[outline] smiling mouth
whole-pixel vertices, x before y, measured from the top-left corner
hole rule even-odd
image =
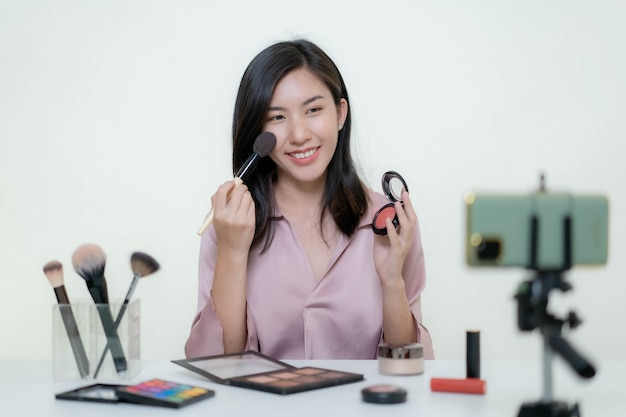
[[[319,148],[320,147],[316,147],[308,150],[304,152],[299,152],[289,153],[288,155],[296,159],[304,159],[309,157],[313,155]]]

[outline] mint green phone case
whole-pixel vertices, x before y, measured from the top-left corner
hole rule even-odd
[[[539,221],[538,228],[537,267],[543,269],[557,269],[564,266],[564,226],[563,219],[569,214],[571,218],[572,266],[581,265],[601,265],[606,263],[608,248],[608,200],[605,196],[539,192],[525,195],[506,195],[473,193],[469,191],[465,197],[467,212],[466,259],[469,266],[525,267],[529,266],[531,251],[531,218],[535,213]],[[490,250],[484,251],[488,245]]]

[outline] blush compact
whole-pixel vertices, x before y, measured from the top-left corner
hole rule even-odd
[[[386,221],[389,217],[394,227],[398,228],[399,222],[395,208],[394,203],[398,201],[402,203],[401,193],[404,188],[408,193],[408,187],[405,181],[400,174],[394,171],[389,171],[382,175],[382,188],[385,195],[390,202],[379,209],[374,216],[372,222],[372,229],[375,234],[383,236],[387,235]]]
[[[364,402],[380,404],[396,404],[405,402],[407,398],[407,391],[404,389],[394,385],[388,384],[377,384],[365,388],[361,390],[362,398]]]
[[[255,351],[243,352],[171,361],[217,383],[285,395],[295,393],[346,384],[363,380],[363,375],[343,371],[311,367],[298,368]]]

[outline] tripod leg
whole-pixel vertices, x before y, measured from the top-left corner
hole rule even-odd
[[[549,403],[539,402],[533,403],[524,403],[521,407],[517,417],[580,417],[580,414],[578,404],[575,404],[571,409],[565,402],[551,402]]]

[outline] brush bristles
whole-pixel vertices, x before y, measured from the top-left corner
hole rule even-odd
[[[131,256],[131,268],[134,274],[138,276],[143,277],[147,276],[159,270],[160,266],[158,262],[154,258],[147,254],[140,252],[134,252]]]
[[[54,260],[49,262],[44,265],[43,270],[46,276],[53,288],[56,288],[64,285],[64,280],[63,269],[62,264],[58,261]]]
[[[270,132],[263,132],[256,138],[253,147],[253,152],[257,154],[262,157],[269,155],[273,150],[276,144],[276,138],[274,134]]]
[[[83,244],[75,250],[72,256],[72,263],[75,270],[83,279],[88,280],[103,277],[106,260],[106,256],[103,250],[96,244]]]

